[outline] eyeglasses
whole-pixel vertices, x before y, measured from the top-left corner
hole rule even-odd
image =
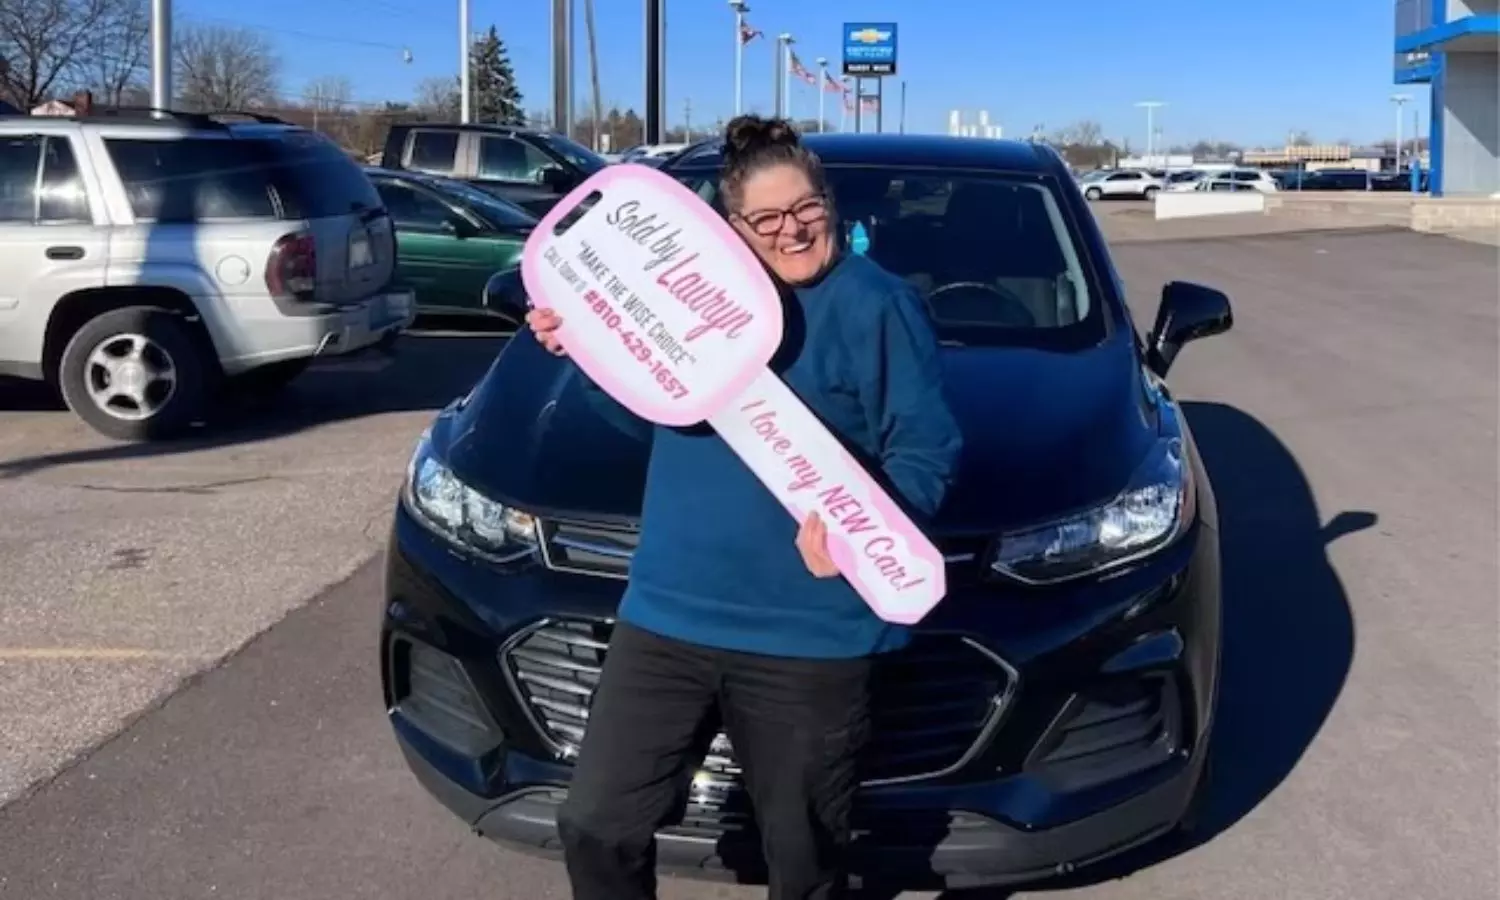
[[[779,210],[758,210],[748,214],[739,216],[755,234],[768,237],[779,233],[785,225],[786,216],[790,215],[798,222],[805,225],[815,224],[826,219],[829,211],[826,197],[820,195],[802,200],[790,208]]]

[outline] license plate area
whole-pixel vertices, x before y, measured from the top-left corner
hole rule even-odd
[[[368,231],[362,228],[350,235],[348,253],[348,268],[350,272],[356,272],[374,264],[374,258],[371,240]]]

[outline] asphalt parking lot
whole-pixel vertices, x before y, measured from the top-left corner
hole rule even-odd
[[[196,444],[144,450],[101,444],[62,411],[0,411],[0,723],[0,877],[0,897],[27,898],[539,898],[568,896],[555,865],[507,853],[469,835],[412,782],[388,738],[371,649],[379,603],[377,555],[403,463],[432,410],[468,387],[498,347],[495,339],[435,335],[412,339],[399,361],[382,371],[315,371],[293,389],[292,402]],[[1148,326],[1165,280],[1203,280],[1231,293],[1238,318],[1232,333],[1186,350],[1172,375],[1216,483],[1224,529],[1227,645],[1216,776],[1207,813],[1213,838],[1169,857],[1147,853],[1075,882],[1018,894],[1123,899],[1487,897],[1496,882],[1497,586],[1497,261],[1494,248],[1396,231],[1152,240],[1148,225],[1107,223],[1142,327]],[[669,881],[665,897],[755,897],[754,891]],[[115,739],[68,764],[133,719]],[[24,393],[11,406],[44,406]]]

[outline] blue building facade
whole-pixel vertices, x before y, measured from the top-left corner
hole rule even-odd
[[[1491,195],[1500,192],[1500,0],[1396,0],[1394,79],[1398,84],[1430,84],[1431,100],[1429,121],[1430,184],[1433,195]]]

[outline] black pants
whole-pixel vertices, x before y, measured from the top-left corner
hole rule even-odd
[[[707,741],[720,717],[741,768],[762,837],[772,900],[823,900],[843,896],[850,807],[857,784],[856,759],[868,738],[871,659],[822,661],[767,657],[701,647],[665,638],[622,623],[615,627],[567,801],[559,812],[558,825],[575,900],[650,900],[656,896],[656,831],[680,814]]]

